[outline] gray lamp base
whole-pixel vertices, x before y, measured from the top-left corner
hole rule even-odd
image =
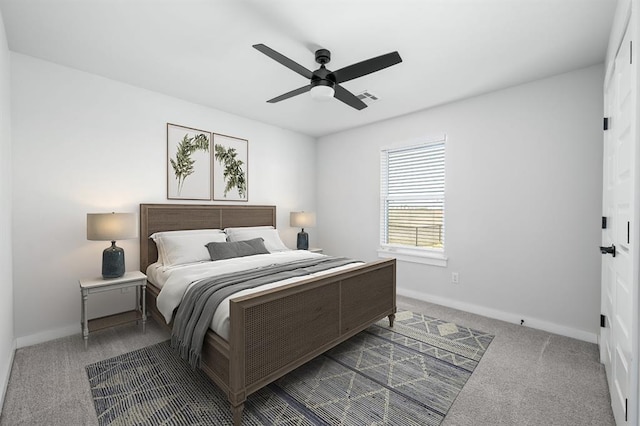
[[[304,232],[303,228],[302,231],[297,234],[297,249],[300,250],[308,250],[309,244],[309,240],[308,233]]]
[[[103,251],[102,272],[103,278],[117,278],[123,276],[125,272],[124,250],[121,248],[116,246],[115,241],[111,241],[112,245]]]

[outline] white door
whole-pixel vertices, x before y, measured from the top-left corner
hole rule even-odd
[[[629,424],[629,403],[633,401],[632,374],[637,374],[633,365],[637,351],[637,324],[634,320],[634,312],[637,308],[637,270],[639,266],[636,261],[633,233],[637,231],[633,219],[638,216],[635,208],[636,130],[636,108],[635,65],[631,63],[632,46],[630,38],[631,32],[627,30],[615,59],[613,71],[608,74],[605,84],[605,112],[609,120],[609,127],[604,136],[603,215],[606,219],[606,226],[602,234],[602,313],[606,318],[606,326],[601,329],[601,361],[605,365],[614,415],[618,425]]]
[[[613,165],[614,159],[613,153],[614,135],[611,117],[615,100],[615,73],[611,72],[605,82],[604,105],[605,116],[609,123],[608,128],[604,133],[603,158],[603,200],[602,247],[609,247],[613,245],[613,225],[612,221],[613,211],[612,207],[614,182],[612,175],[614,171]],[[610,320],[614,302],[614,292],[612,286],[614,280],[613,257],[604,255],[602,259],[601,276],[601,313],[604,318],[601,317],[600,342],[600,359],[605,367],[607,378],[611,378],[611,362],[612,356]]]

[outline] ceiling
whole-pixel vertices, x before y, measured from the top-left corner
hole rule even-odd
[[[617,0],[327,0],[321,1],[277,0],[0,0],[10,50],[316,137],[332,133],[603,62]],[[265,44],[311,70],[315,70],[314,51],[319,48],[329,49],[333,57],[327,67],[333,70],[397,50],[404,62],[389,68],[342,84],[355,95],[367,89],[381,99],[360,112],[334,99],[327,102],[315,101],[306,93],[272,105],[265,101],[309,83],[302,77],[251,47],[259,42]]]

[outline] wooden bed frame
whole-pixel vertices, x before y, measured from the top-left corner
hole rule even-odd
[[[358,333],[387,315],[392,327],[396,309],[396,269],[395,258],[366,264],[338,273],[334,273],[246,296],[232,299],[230,303],[230,334],[228,342],[209,329],[203,347],[201,368],[227,395],[232,407],[234,425],[241,426],[242,413],[247,396]],[[188,229],[222,229],[230,227],[270,225],[276,227],[276,206],[232,205],[140,204],[140,270],[144,273],[149,265],[157,260],[157,249],[149,236],[155,232]],[[156,298],[160,290],[148,282],[147,289],[148,310],[158,323],[170,327],[156,308]]]

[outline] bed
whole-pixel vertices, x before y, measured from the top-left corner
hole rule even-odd
[[[396,309],[396,266],[394,258],[358,265],[344,271],[330,273],[248,295],[232,298],[229,304],[229,319],[230,329],[227,340],[211,330],[207,331],[202,349],[200,368],[225,392],[230,402],[234,425],[240,426],[246,397],[387,316],[392,327]],[[154,242],[149,238],[153,233],[165,231],[243,227],[276,226],[276,206],[234,205],[159,204],[140,204],[140,270],[145,273],[148,266],[157,261],[158,252]],[[160,324],[170,327],[155,304],[161,289],[148,282],[146,289],[147,311]]]

